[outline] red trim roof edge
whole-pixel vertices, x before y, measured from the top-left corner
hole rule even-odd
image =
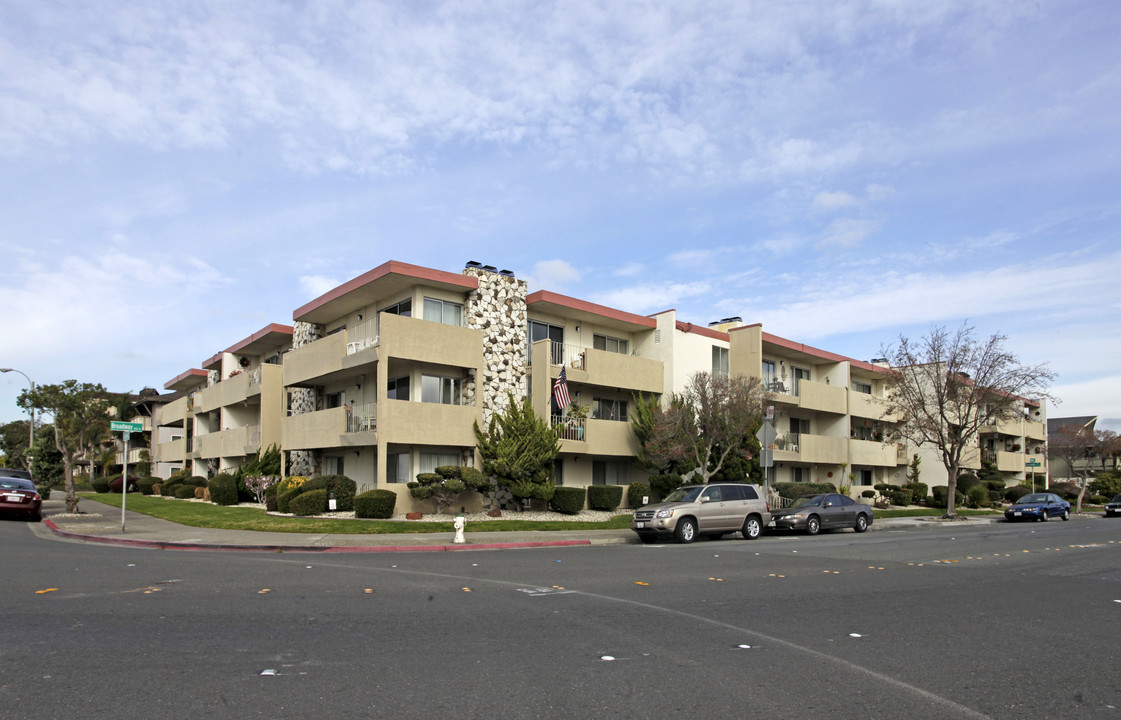
[[[652,328],[656,327],[656,321],[652,318],[635,314],[544,290],[539,290],[527,296],[527,306],[537,302],[549,302],[560,305],[573,310],[580,310],[612,319]]]
[[[295,320],[356,289],[391,274],[398,274],[422,280],[432,280],[459,285],[469,290],[478,289],[478,279],[460,274],[418,266],[394,260],[390,260],[338,286],[293,311],[293,319]]]

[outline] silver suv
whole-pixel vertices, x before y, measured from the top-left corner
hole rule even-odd
[[[705,485],[687,485],[674,490],[662,503],[638,508],[632,516],[631,528],[644,543],[672,535],[680,543],[691,543],[699,533],[715,537],[739,531],[745,539],[756,539],[771,519],[769,507],[759,486],[753,484],[733,483],[713,483]]]

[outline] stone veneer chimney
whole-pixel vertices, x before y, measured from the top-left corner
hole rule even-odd
[[[468,266],[462,274],[479,279],[479,288],[469,294],[465,311],[467,327],[483,330],[484,376],[466,384],[466,401],[471,402],[478,391],[482,393],[483,424],[489,423],[491,416],[506,409],[510,393],[516,400],[526,395],[528,318],[526,305],[527,283],[506,272],[495,272],[486,268]]]
[[[289,454],[289,461],[286,468],[289,475],[300,476],[311,476],[315,469],[315,456],[313,451],[305,450],[291,450]],[[312,388],[290,388],[291,410],[293,415],[309,413],[315,411],[317,401],[316,390]],[[293,326],[292,349],[304,346],[316,341],[322,337],[322,326],[310,323],[296,321]]]

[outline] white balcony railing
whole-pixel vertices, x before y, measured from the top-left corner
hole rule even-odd
[[[371,432],[376,430],[376,419],[377,415],[375,402],[347,405],[347,427],[346,432],[350,433],[363,432]]]
[[[346,354],[351,355],[378,344],[378,330],[377,317],[362,322],[347,330],[347,337]]]

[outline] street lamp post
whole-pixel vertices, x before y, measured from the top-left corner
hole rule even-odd
[[[34,446],[34,432],[35,416],[34,407],[29,407],[30,419],[29,450]],[[27,380],[29,384],[30,390],[33,394],[35,388],[35,384],[25,372],[11,368],[0,368],[0,373],[16,372],[24,376]]]

